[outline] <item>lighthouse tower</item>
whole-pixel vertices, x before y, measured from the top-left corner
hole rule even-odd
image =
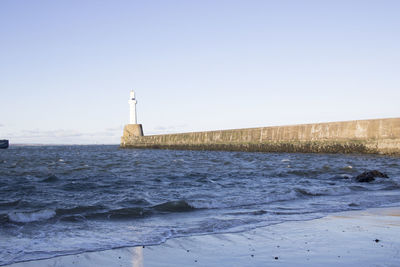
[[[128,101],[130,108],[130,115],[129,124],[125,125],[123,132],[123,136],[121,138],[121,147],[125,147],[127,141],[131,140],[131,138],[135,138],[143,136],[143,129],[141,124],[137,124],[137,116],[136,107],[137,101],[135,97],[135,94],[133,90],[131,90],[130,95],[129,101]]]
[[[128,102],[130,106],[130,124],[137,124],[137,117],[136,108],[137,100],[135,98],[135,93],[132,89],[130,92],[130,98]]]

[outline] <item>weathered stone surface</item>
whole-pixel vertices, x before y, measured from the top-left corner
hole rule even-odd
[[[131,140],[135,138],[142,137],[143,137],[143,131],[142,124],[126,124],[123,131],[123,135],[121,138],[121,146],[123,146],[128,143],[132,142]]]
[[[365,153],[395,155],[400,155],[400,118],[395,118],[391,119],[381,119],[311,124],[241,129],[185,133],[147,136],[138,137],[130,135],[124,129],[124,134],[121,140],[121,147],[140,148],[207,150],[245,151],[260,152],[290,152],[313,153]]]
[[[364,172],[361,174],[355,177],[355,180],[358,182],[370,182],[374,181],[376,177],[385,178],[389,178],[387,174],[380,172],[376,170],[371,170],[373,171],[368,171]]]

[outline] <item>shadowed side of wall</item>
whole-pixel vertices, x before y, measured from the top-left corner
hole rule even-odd
[[[241,129],[199,132],[145,136],[141,136],[124,129],[124,133],[121,139],[121,147],[128,148],[149,148],[172,149],[211,150],[244,151],[271,152],[293,152],[316,153],[366,153],[377,154],[400,155],[400,118],[393,118],[389,119],[382,119],[336,122],[268,127]]]

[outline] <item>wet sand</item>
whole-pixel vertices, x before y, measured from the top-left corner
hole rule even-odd
[[[48,259],[17,263],[7,266],[20,267],[65,266],[132,266],[136,267],[143,266],[304,266],[400,266],[400,207],[336,213],[320,219],[305,221],[288,222],[240,233],[208,235],[170,239],[166,243],[154,246],[122,248],[96,252],[91,252]]]

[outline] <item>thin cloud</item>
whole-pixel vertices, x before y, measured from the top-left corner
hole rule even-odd
[[[77,132],[78,131],[64,130],[52,130],[48,131],[36,130],[22,130],[20,134],[17,134],[18,137],[30,137],[34,138],[34,137],[38,138],[43,137],[65,137],[69,138],[74,137],[80,137],[85,135],[85,133]]]
[[[179,125],[159,126],[154,127],[153,130],[151,130],[150,129],[149,134],[160,134],[171,133],[185,130],[186,129],[188,125],[186,124],[181,124]]]
[[[177,125],[161,126],[157,126],[153,129],[156,130],[161,130],[159,131],[166,130],[172,130],[184,128],[188,125],[186,124],[180,124],[182,125]]]
[[[159,131],[170,130],[174,128],[174,127],[159,126],[155,127],[154,129]]]
[[[82,132],[71,130],[60,129],[54,130],[42,130],[36,129],[22,130],[18,132],[12,133],[8,135],[10,139],[14,140],[14,143],[30,143],[53,144],[94,144],[98,143],[109,144],[118,144],[120,138],[122,134],[122,130],[109,130],[112,128],[101,131],[91,132]]]
[[[104,130],[110,132],[115,131],[121,131],[123,128],[123,126],[118,126],[114,127],[107,128]]]

